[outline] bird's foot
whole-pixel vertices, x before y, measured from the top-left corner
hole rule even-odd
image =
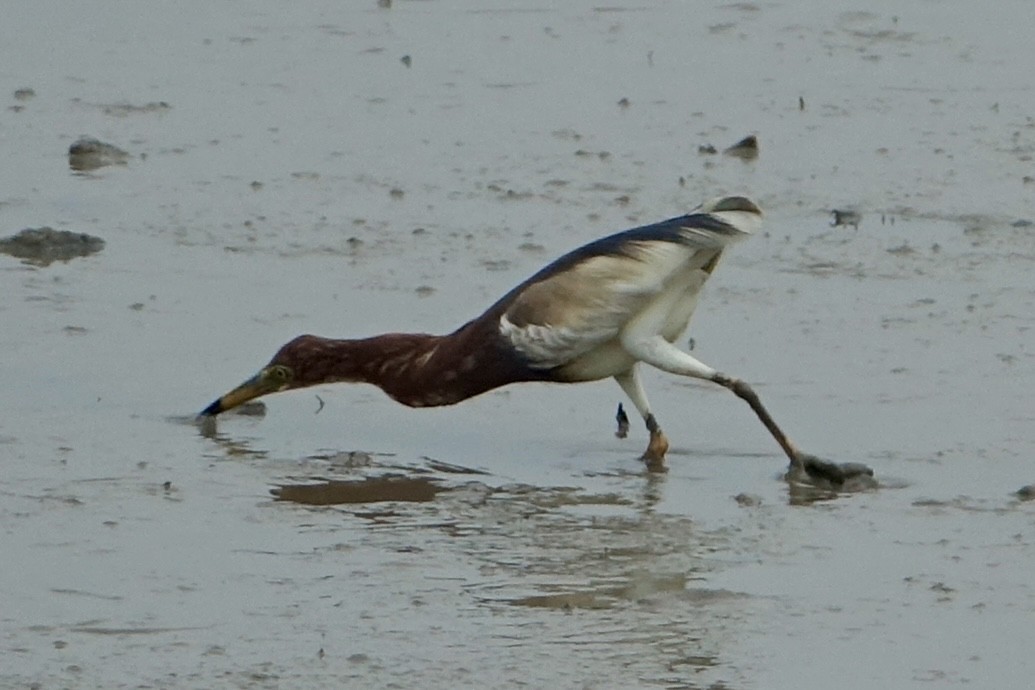
[[[842,488],[846,483],[856,483],[865,486],[875,485],[876,481],[873,477],[874,473],[872,469],[863,463],[836,463],[824,460],[810,454],[798,452],[791,463],[788,474],[788,478],[793,478],[803,472],[810,480],[827,484],[834,488]]]
[[[629,429],[629,420],[622,404],[619,402],[616,415],[617,429],[614,435],[618,438],[623,439],[627,437]]]
[[[667,438],[659,428],[651,432],[651,435],[649,444],[641,459],[646,463],[648,470],[652,472],[666,472],[667,468],[665,467],[664,458],[669,448],[669,443]]]
[[[654,473],[664,473],[668,471],[667,467],[664,460],[664,456],[655,456],[646,451],[641,458],[641,459],[645,464],[648,471]]]

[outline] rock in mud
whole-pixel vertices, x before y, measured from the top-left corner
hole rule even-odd
[[[1014,495],[1022,501],[1029,501],[1035,499],[1035,484],[1031,484],[1023,487],[1016,491]]]
[[[38,228],[26,228],[14,235],[0,239],[0,252],[23,260],[27,263],[39,266],[46,266],[56,261],[68,261],[74,258],[90,255],[101,251],[105,245],[105,241],[98,237],[83,233],[77,233],[45,227]]]
[[[749,161],[757,159],[759,154],[759,147],[756,135],[749,135],[731,146],[725,149],[723,153],[727,155],[739,158],[742,160]]]
[[[111,165],[125,165],[129,157],[129,153],[111,144],[106,143],[91,137],[81,137],[69,147],[69,166],[76,171],[89,171]]]
[[[734,496],[734,499],[739,506],[744,507],[759,507],[762,503],[762,498],[757,495],[745,493],[741,493]]]
[[[857,231],[863,217],[858,211],[849,209],[839,210],[841,209],[833,209],[829,212],[832,214],[831,227],[846,226],[852,227]]]

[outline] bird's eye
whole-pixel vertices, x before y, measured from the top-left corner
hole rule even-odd
[[[274,382],[283,384],[288,382],[291,380],[292,376],[291,370],[287,367],[282,365],[276,365],[269,368],[266,375]]]

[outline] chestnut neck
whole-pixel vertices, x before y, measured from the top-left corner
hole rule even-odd
[[[452,334],[442,336],[425,334],[394,333],[361,339],[331,339],[303,335],[285,348],[304,339],[305,362],[299,368],[299,386],[338,382],[361,382],[377,385],[394,400],[412,407],[450,405],[508,383],[541,379],[542,375],[528,369],[512,350],[504,347],[497,333],[483,331],[476,322],[471,322]]]

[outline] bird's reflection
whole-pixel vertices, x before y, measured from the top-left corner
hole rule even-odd
[[[193,421],[200,436],[214,442],[223,450],[226,457],[231,458],[265,458],[270,453],[266,450],[258,450],[251,447],[251,441],[233,438],[230,434],[219,432],[217,419],[213,417],[198,416]]]

